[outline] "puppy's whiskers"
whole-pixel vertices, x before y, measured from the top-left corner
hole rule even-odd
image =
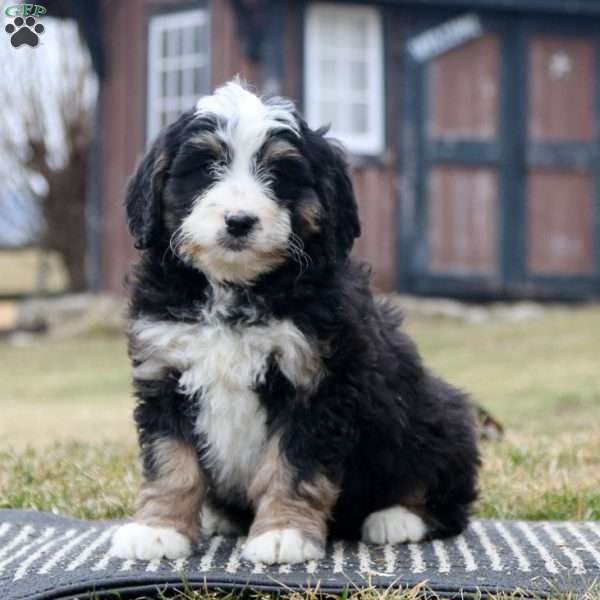
[[[298,278],[300,278],[304,273],[307,270],[312,266],[312,261],[310,257],[306,252],[304,248],[304,242],[298,235],[291,231],[288,242],[288,246],[292,259],[299,265],[299,271]]]

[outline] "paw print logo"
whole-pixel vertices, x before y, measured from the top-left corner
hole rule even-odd
[[[27,45],[31,47],[36,47],[39,42],[39,35],[44,33],[44,26],[40,23],[36,23],[36,19],[32,16],[28,16],[25,20],[20,16],[15,18],[12,24],[5,25],[5,32],[11,36],[10,40],[13,47],[17,48],[23,45]]]

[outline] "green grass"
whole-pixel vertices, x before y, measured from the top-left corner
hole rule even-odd
[[[407,329],[415,337],[428,364],[439,373],[464,388],[504,423],[508,434],[501,442],[484,444],[481,494],[476,513],[488,517],[543,519],[600,519],[600,306],[581,309],[550,309],[541,319],[522,323],[492,322],[477,324],[430,318],[408,318]],[[139,477],[134,431],[131,421],[132,402],[124,338],[99,334],[64,340],[43,340],[27,346],[0,346],[0,507],[28,507],[88,518],[112,518],[130,514]],[[384,593],[368,589],[348,595],[354,600],[406,600],[417,597],[417,591]],[[180,600],[209,600],[210,594],[188,591],[176,597]],[[599,590],[590,590],[587,599],[600,600]],[[310,595],[287,594],[286,598],[307,599]],[[569,595],[555,597],[570,600]]]
[[[409,320],[407,327],[417,340],[429,364],[441,374],[470,391],[473,397],[503,422],[507,430],[506,439],[499,444],[485,444],[478,514],[492,517],[544,519],[600,519],[600,340],[600,308],[564,310],[551,309],[541,319],[523,323],[492,322],[468,325],[446,320]]]
[[[130,374],[125,342],[122,336],[100,334],[57,341],[48,339],[20,346],[0,344],[0,441],[0,448],[23,448],[29,445],[41,448],[53,442],[74,440],[93,443],[134,442],[135,437],[131,414],[132,403],[130,385]]]
[[[545,519],[600,519],[600,335],[600,308],[549,310],[542,319],[521,323],[491,322],[473,325],[444,319],[408,318],[407,329],[415,337],[427,361],[440,374],[469,390],[477,401],[492,411],[505,425],[508,433],[502,442],[485,444],[478,514],[489,517]],[[119,517],[130,512],[138,477],[128,361],[123,337],[98,334],[58,341],[48,339],[24,346],[0,345],[0,505],[52,510],[83,517]]]

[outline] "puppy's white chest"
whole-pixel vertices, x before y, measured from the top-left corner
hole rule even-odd
[[[242,334],[231,329],[217,326],[206,328],[203,333],[206,343],[202,348],[194,347],[194,353],[198,352],[196,359],[182,375],[179,383],[187,394],[196,394],[200,402],[199,413],[195,426],[197,432],[206,443],[205,457],[220,488],[247,490],[258,467],[266,442],[266,413],[254,390],[264,379],[269,356],[275,349],[267,331],[259,331],[249,327]]]
[[[270,356],[274,358],[283,374],[295,386],[312,387],[319,378],[319,362],[313,347],[305,337],[291,322],[274,320],[267,324],[233,328],[218,322],[211,324],[192,324],[138,321],[131,328],[136,345],[143,349],[140,353],[142,360],[135,376],[149,376],[164,367],[177,368],[181,374],[179,382],[181,391],[198,399],[200,411],[194,427],[205,444],[204,455],[217,485],[225,491],[232,490],[246,491],[260,463],[266,443],[266,412],[255,392],[256,387],[265,381]]]

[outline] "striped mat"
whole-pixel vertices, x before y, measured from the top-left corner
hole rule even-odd
[[[453,539],[420,544],[371,546],[360,543],[334,541],[329,544],[325,559],[302,564],[269,567],[244,561],[239,558],[244,539],[217,537],[202,542],[193,556],[185,560],[140,562],[126,561],[108,555],[111,535],[120,523],[113,521],[84,521],[51,514],[9,509],[0,511],[0,599],[7,600],[101,597],[109,592],[119,591],[122,598],[150,594],[158,589],[179,587],[184,579],[192,587],[205,587],[227,590],[247,587],[266,590],[310,587],[332,592],[366,586],[413,586],[426,581],[425,587],[443,596],[483,592],[520,590],[541,596],[562,590],[584,590],[600,581],[600,522],[540,522],[475,520],[464,534]]]

